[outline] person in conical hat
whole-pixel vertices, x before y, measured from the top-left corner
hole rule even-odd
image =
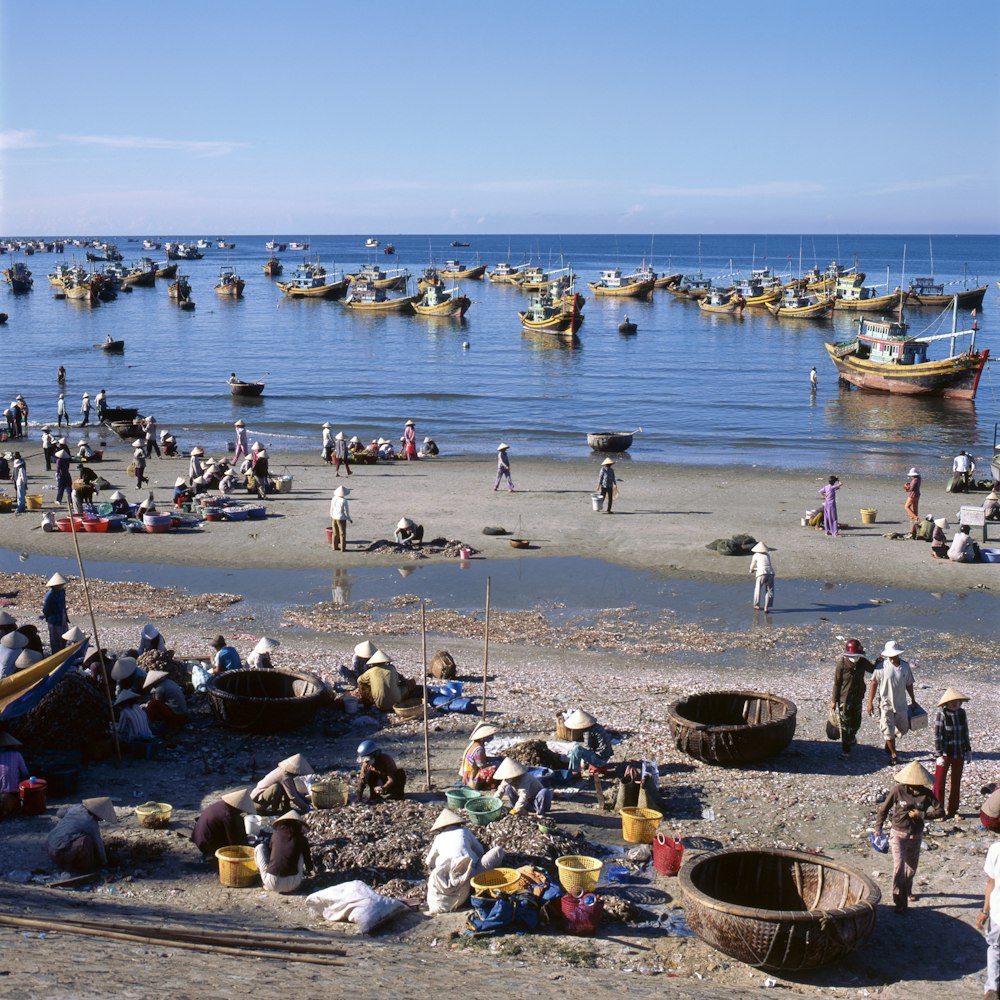
[[[579,732],[580,736],[573,744],[568,754],[568,769],[576,775],[582,775],[584,765],[594,768],[603,768],[611,758],[614,749],[610,736],[591,714],[577,708],[565,718],[564,723],[567,729]]]
[[[434,457],[440,454],[439,448],[434,440],[428,436],[423,439],[420,455]]]
[[[188,710],[184,693],[180,686],[171,678],[167,671],[159,670],[150,670],[143,684],[143,690],[150,690],[150,697],[145,707],[146,713],[155,734],[160,735],[165,732],[169,733],[183,728],[189,721]]]
[[[15,631],[17,626],[16,619],[6,611],[0,609],[0,638],[9,633]]]
[[[356,684],[358,677],[366,670],[370,657],[378,651],[378,647],[369,640],[365,640],[357,644],[354,648],[350,667],[342,667],[341,672],[345,677]]]
[[[86,635],[77,626],[73,626],[62,635],[62,637],[67,644],[73,644],[86,639]]]
[[[837,716],[840,732],[842,758],[846,758],[850,753],[861,725],[867,674],[874,671],[875,666],[864,654],[864,649],[860,641],[852,638],[846,641],[844,652],[836,660],[830,709]]]
[[[248,790],[244,788],[226,793],[206,808],[196,820],[191,836],[192,842],[198,847],[205,861],[215,861],[216,851],[221,848],[235,846],[248,846],[248,836],[243,814],[255,815],[255,807]]]
[[[926,817],[937,805],[931,789],[932,782],[931,775],[915,760],[896,773],[889,793],[878,809],[875,820],[875,834],[880,837],[887,818],[891,825],[889,836],[893,860],[892,894],[896,912],[901,914],[906,912],[909,903],[917,898],[913,893],[913,882],[919,861]]]
[[[409,548],[422,544],[424,533],[424,527],[408,517],[402,517],[396,526],[394,536],[397,544],[405,545]]]
[[[0,820],[20,814],[19,784],[29,777],[29,772],[19,748],[22,744],[8,732],[0,730],[0,773],[3,777],[3,782],[0,786]]]
[[[13,675],[17,671],[16,662],[21,653],[28,645],[28,637],[22,632],[16,629],[0,637],[0,679]]]
[[[298,776],[312,773],[313,768],[303,755],[296,754],[282,761],[259,781],[250,794],[260,815],[279,815],[293,808],[304,814],[309,812],[312,807],[294,779]]]
[[[551,808],[552,789],[543,787],[538,778],[529,773],[526,767],[511,758],[504,758],[493,775],[500,783],[497,794],[502,798],[506,798],[511,807],[510,813],[516,815],[530,808],[537,817],[544,817]]]
[[[494,487],[494,491],[498,490],[502,480],[506,481],[508,492],[514,492],[515,488],[512,480],[509,447],[506,443],[501,442],[496,449],[497,455],[497,472]]]
[[[468,896],[470,879],[484,870],[497,867],[503,864],[505,853],[501,846],[487,852],[476,836],[466,827],[463,818],[446,807],[437,817],[431,827],[431,832],[435,835],[424,861],[429,875],[428,898],[428,910],[432,913],[449,912],[463,906]],[[464,892],[435,892],[436,883],[447,885],[453,884],[457,873],[466,876]],[[435,879],[435,871],[440,877]]]
[[[391,712],[395,705],[399,704],[405,697],[399,674],[387,655],[383,650],[377,650],[368,660],[365,671],[358,677],[355,695],[365,707],[373,707],[382,712]]]
[[[46,621],[48,628],[51,654],[55,654],[65,646],[65,640],[61,637],[68,629],[70,622],[68,617],[66,591],[67,580],[57,571],[47,582],[47,589],[42,604],[41,615]]]
[[[462,785],[474,789],[489,789],[493,787],[493,779],[495,767],[491,766],[485,748],[486,742],[499,731],[497,727],[488,723],[480,722],[469,735],[469,742],[463,753],[459,774]]]
[[[89,873],[108,866],[108,858],[98,823],[118,823],[114,807],[107,796],[84,799],[80,804],[66,807],[60,811],[59,820],[48,836],[47,848],[50,858],[62,869],[76,872]]]
[[[341,467],[344,467],[348,476],[352,476],[352,471],[350,467],[350,452],[344,431],[338,431],[334,438],[332,452],[332,462],[335,468],[337,477],[339,477]]]
[[[937,762],[934,778],[934,796],[944,810],[944,819],[953,819],[959,810],[961,780],[965,762],[972,753],[967,715],[962,703],[970,699],[953,687],[949,687],[939,699],[935,725],[935,751]],[[945,790],[950,773],[950,785],[948,799],[945,805]]]
[[[893,765],[897,763],[896,741],[897,735],[903,735],[909,731],[909,705],[915,705],[914,678],[909,663],[901,658],[903,650],[891,639],[885,646],[875,664],[875,668],[868,692],[867,711],[869,716],[874,714],[875,696],[878,695],[879,724],[885,743],[885,748]]]
[[[749,572],[755,577],[755,584],[753,606],[755,610],[760,609],[762,605],[765,614],[769,612],[773,604],[775,591],[775,574],[769,548],[764,542],[758,542],[751,549],[752,555]]]
[[[124,747],[138,748],[140,744],[146,744],[154,739],[147,715],[142,706],[141,683],[136,688],[124,689],[116,697],[114,705],[118,716],[117,728],[119,741]]]
[[[937,558],[942,559],[947,558],[949,545],[946,533],[948,526],[948,521],[946,517],[935,518],[932,525],[934,525],[931,536],[931,552],[932,558]]]
[[[24,648],[19,654],[14,662],[15,671],[25,670],[40,662],[44,658],[43,654],[35,650],[28,648]]]
[[[282,894],[294,892],[300,887],[307,871],[313,867],[309,843],[303,829],[302,814],[290,809],[274,821],[272,836],[269,841],[261,841],[254,849],[255,858],[264,889]]]
[[[165,640],[155,625],[151,622],[146,622],[141,630],[139,643],[137,649],[138,656],[141,656],[148,651],[153,650],[166,652],[166,644]]]
[[[342,486],[338,486],[333,493],[330,506],[331,528],[331,542],[334,550],[346,551],[347,537],[347,524],[352,521],[347,497],[351,491]]]
[[[403,438],[403,453],[408,461],[417,460],[416,437],[415,426],[413,420],[407,420],[404,427]]]
[[[263,635],[248,656],[246,662],[248,667],[256,669],[269,669],[273,667],[271,653],[280,646],[280,642]]]
[[[917,467],[912,467],[908,473],[908,479],[903,488],[907,495],[904,508],[909,517],[911,523],[919,520],[919,503],[922,479]]]
[[[1000,495],[994,488],[987,496],[983,503],[982,508],[985,521],[1000,521]]]

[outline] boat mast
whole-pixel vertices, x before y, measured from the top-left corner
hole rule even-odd
[[[952,307],[952,334],[949,349],[949,357],[953,357],[955,353],[955,345],[956,341],[955,337],[957,329],[957,320],[958,294],[953,296]]]
[[[932,240],[933,239],[929,238],[929,252],[930,262],[931,280],[933,283],[934,277],[933,249],[932,243]]]
[[[905,283],[905,271],[906,249],[905,243],[903,248],[901,280],[900,291],[901,291],[898,312],[898,319],[901,324],[903,321],[903,306],[907,294],[904,289]]]

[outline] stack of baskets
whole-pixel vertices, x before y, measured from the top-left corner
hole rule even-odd
[[[233,888],[243,888],[248,887],[256,881],[258,873],[253,848],[242,846],[231,846],[218,849],[215,854],[218,861],[220,882],[223,886]]]
[[[598,884],[603,866],[603,862],[595,858],[584,856],[563,856],[556,859],[559,881],[565,891],[573,896],[594,891]]]

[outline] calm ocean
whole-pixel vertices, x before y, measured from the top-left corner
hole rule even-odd
[[[231,422],[243,416],[253,437],[279,450],[319,450],[322,421],[368,440],[381,435],[398,440],[407,417],[415,419],[419,438],[431,434],[445,454],[491,453],[502,437],[518,455],[586,456],[586,431],[643,429],[630,453],[634,459],[894,473],[915,462],[939,467],[962,447],[984,456],[992,447],[1000,390],[1000,367],[988,366],[975,404],[885,397],[841,388],[822,341],[850,337],[852,320],[840,312],[832,324],[780,323],[766,313],[711,317],[661,291],[652,303],[593,298],[583,284],[607,266],[631,270],[645,256],[660,273],[698,270],[715,277],[766,263],[779,272],[810,265],[858,260],[870,283],[900,284],[905,245],[907,278],[930,273],[930,244],[926,236],[585,236],[454,236],[473,245],[453,250],[447,237],[374,235],[397,246],[395,258],[363,248],[364,236],[276,235],[279,240],[306,240],[328,269],[353,269],[367,260],[420,272],[429,261],[457,257],[464,263],[532,260],[550,266],[572,263],[587,301],[578,346],[522,331],[516,314],[527,298],[511,287],[468,281],[463,290],[474,300],[464,325],[399,316],[358,316],[335,302],[285,300],[261,268],[269,235],[235,237],[235,251],[206,250],[204,260],[180,264],[192,282],[196,311],[180,312],[168,301],[166,281],[93,309],[54,298],[45,275],[58,261],[83,260],[84,250],[25,258],[36,279],[30,295],[0,294],[0,308],[11,316],[3,332],[0,393],[22,392],[30,404],[32,425],[55,417],[57,366],[67,367],[67,408],[76,416],[82,392],[106,388],[111,405],[135,405],[173,431],[184,449],[199,442],[216,451],[232,436]],[[1000,355],[996,278],[1000,275],[1000,236],[935,236],[932,245],[937,280],[989,284],[978,342]],[[233,403],[225,381],[234,369],[244,379],[266,378],[267,392],[260,402]],[[232,264],[247,282],[243,300],[219,299],[212,288],[223,264]],[[96,346],[108,335],[127,341],[124,357],[106,356]],[[111,236],[128,261],[144,255],[141,243]],[[616,329],[625,311],[638,323],[638,335],[624,339]],[[907,315],[915,333],[936,317],[924,309]],[[304,253],[281,254],[287,277]],[[819,392],[810,394],[808,375],[813,364],[819,369]],[[931,354],[940,358],[948,345],[937,344]]]

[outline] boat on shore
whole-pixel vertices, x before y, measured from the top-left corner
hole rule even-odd
[[[832,317],[835,307],[834,298],[826,295],[819,296],[806,290],[792,286],[785,286],[781,300],[767,304],[767,308],[772,315],[780,319],[826,319]]]
[[[411,276],[408,268],[392,268],[385,271],[376,264],[364,264],[355,272],[344,275],[352,283],[371,281],[377,288],[387,290],[404,290]]]
[[[940,308],[949,306],[956,297],[960,309],[981,309],[987,288],[986,284],[973,288],[968,287],[946,294],[944,284],[936,282],[933,276],[912,278],[905,294],[905,305],[920,308]]]
[[[344,306],[354,311],[383,312],[412,312],[411,306],[421,297],[414,294],[390,298],[384,289],[377,288],[372,281],[363,280],[350,284],[347,297],[343,301]]]
[[[642,277],[636,273],[623,276],[619,267],[603,270],[599,279],[595,282],[588,282],[588,286],[594,295],[600,297],[619,297],[648,298],[651,294],[654,287],[655,278],[647,277]]]
[[[217,294],[236,298],[242,297],[243,291],[245,286],[245,282],[235,271],[233,267],[225,266],[220,269],[219,278],[215,285],[215,290]]]
[[[742,314],[747,304],[739,289],[732,290],[720,289],[711,289],[707,295],[696,299],[697,304],[700,310],[707,313],[722,314]]]
[[[440,270],[441,276],[452,280],[483,280],[487,265],[478,263],[474,266],[467,268],[459,261],[454,259],[448,259]]]
[[[272,255],[262,266],[264,274],[269,277],[278,277],[282,275],[283,271],[283,264],[278,258]]]
[[[977,351],[975,345],[977,327],[975,321],[970,329],[962,331],[956,329],[957,302],[954,302],[952,332],[925,336],[910,336],[907,324],[901,320],[873,320],[863,316],[857,319],[857,335],[850,341],[824,343],[829,355],[843,380],[864,390],[890,393],[971,400],[975,397],[981,375],[989,356],[988,349]],[[950,356],[938,361],[928,361],[928,346],[932,341],[950,340]],[[956,353],[956,339],[969,336],[969,348],[964,352]]]
[[[440,317],[461,320],[471,305],[471,301],[467,296],[463,295],[457,287],[447,290],[438,285],[430,285],[424,292],[412,305],[413,310],[417,315],[425,317]]]
[[[259,397],[263,394],[265,387],[265,382],[261,381],[247,382],[240,380],[233,372],[228,380],[228,384],[231,395],[235,397],[247,397],[252,398]]]
[[[293,298],[337,299],[344,295],[349,285],[349,280],[345,277],[338,280],[329,281],[326,270],[319,263],[313,264],[306,262],[296,268],[290,280],[276,283],[284,295]]]

